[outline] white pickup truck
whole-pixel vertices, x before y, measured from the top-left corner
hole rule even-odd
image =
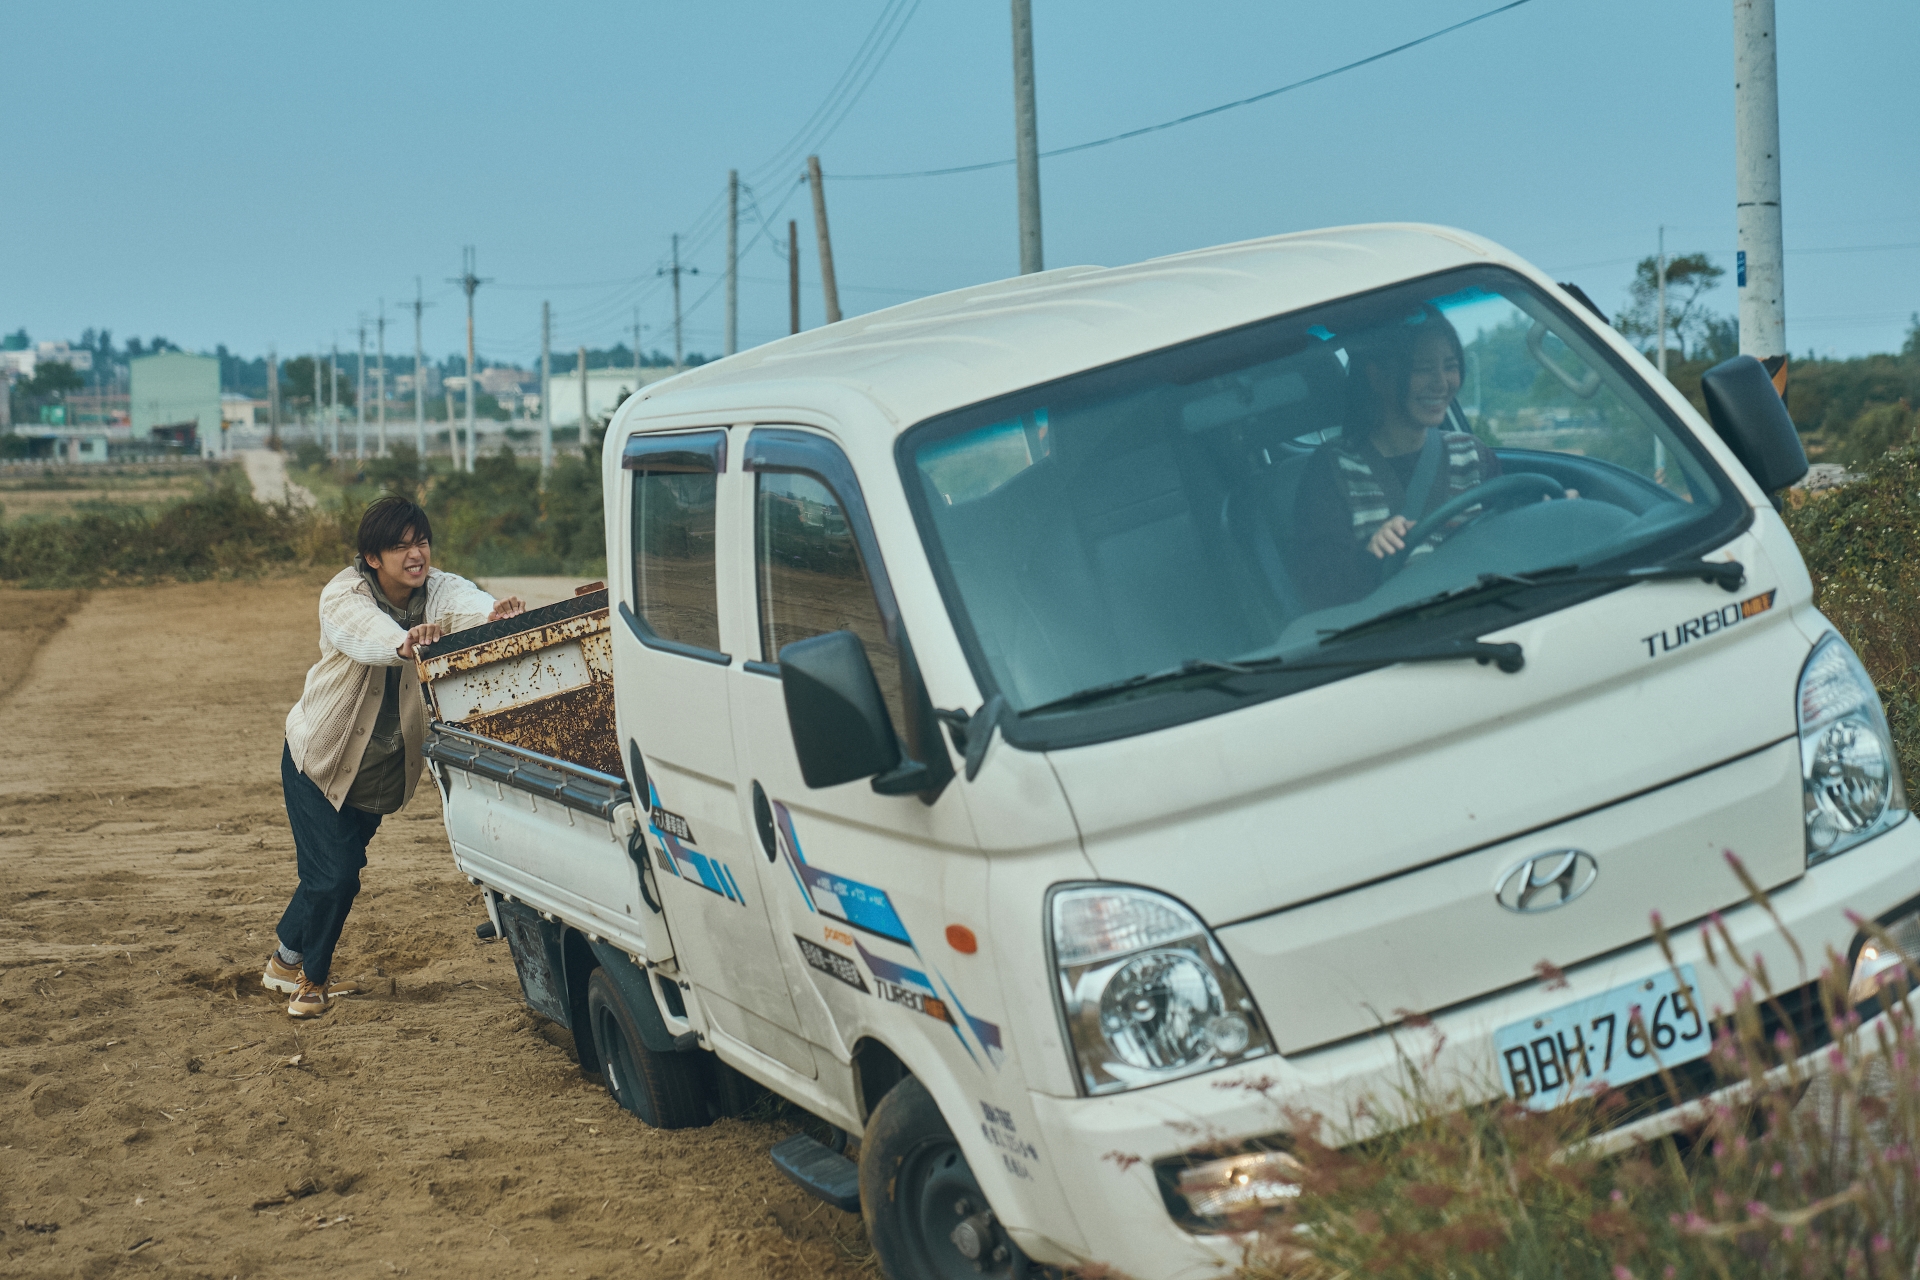
[[[1276,237],[1111,269],[1068,268],[929,298],[775,342],[643,389],[615,414],[604,449],[606,589],[445,640],[423,659],[438,724],[429,747],[458,867],[482,887],[533,1008],[573,1028],[582,1064],[649,1125],[705,1124],[744,1075],[858,1139],[858,1154],[801,1137],[773,1153],[790,1177],[864,1219],[888,1277],[1013,1276],[1036,1264],[1108,1263],[1131,1275],[1208,1276],[1239,1258],[1234,1230],[1299,1196],[1282,1104],[1337,1116],[1401,1080],[1396,1036],[1416,1014],[1444,1032],[1437,1084],[1504,1092],[1537,1107],[1605,1087],[1626,1095],[1625,1138],[1673,1123],[1646,1039],[1691,1097],[1717,1088],[1705,1053],[1727,988],[1685,926],[1713,914],[1777,976],[1797,973],[1787,942],[1725,865],[1735,851],[1807,954],[1847,955],[1864,999],[1880,971],[1848,911],[1920,938],[1920,848],[1877,693],[1859,661],[1813,605],[1808,575],[1770,497],[1805,473],[1805,456],[1762,366],[1743,356],[1706,375],[1707,422],[1579,296],[1485,239],[1437,227],[1382,225]],[[1808,1053],[1827,1033],[1809,987],[1779,1003]],[[1673,970],[1647,936],[1652,910],[1675,927]]]

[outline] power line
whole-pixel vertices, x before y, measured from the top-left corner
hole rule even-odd
[[[1087,150],[1161,131],[1252,104],[1317,83],[1382,60],[1524,5],[1531,0],[1512,0],[1505,4],[1415,39],[1330,70],[1251,96],[1154,124],[1083,143],[1041,152],[1041,158],[1050,158]],[[828,174],[836,180],[889,180],[944,176],[1011,166],[1017,162],[1014,157],[994,161],[927,170],[868,174]]]

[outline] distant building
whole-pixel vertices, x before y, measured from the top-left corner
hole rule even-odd
[[[93,353],[87,349],[73,349],[66,341],[49,341],[21,350],[0,351],[0,371],[10,372],[23,379],[33,377],[39,363],[65,363],[76,371],[88,371],[92,369]]]
[[[509,367],[495,366],[481,370],[477,378],[481,389],[497,398],[511,394],[516,396],[530,384],[537,384],[537,373]]]
[[[441,377],[438,370],[432,366],[427,366],[424,371],[425,383],[423,390],[424,396],[429,399],[439,396],[442,392]],[[392,377],[395,398],[411,398],[414,394],[415,376],[409,372]]]
[[[219,384],[220,363],[217,358],[180,352],[167,352],[130,361],[130,404],[133,432],[135,438],[195,439],[201,456],[215,456],[225,451],[222,429],[222,400]]]
[[[230,429],[251,429],[257,425],[257,412],[265,407],[265,401],[257,401],[249,397],[233,393],[223,393],[220,398],[221,421]]]
[[[623,398],[641,386],[650,385],[672,375],[676,371],[670,367],[646,367],[637,371],[631,367],[619,368],[589,369],[587,377],[588,414],[595,419],[607,418]],[[556,373],[551,378],[552,421],[555,426],[578,426],[580,422],[580,379],[578,373]],[[531,399],[537,405],[537,395]]]

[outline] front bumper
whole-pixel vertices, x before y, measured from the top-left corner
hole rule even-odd
[[[1232,1235],[1195,1235],[1177,1225],[1168,1212],[1153,1169],[1155,1161],[1197,1149],[1226,1146],[1288,1129],[1288,1113],[1324,1116],[1332,1132],[1358,1135],[1354,1108],[1362,1099],[1396,1100],[1408,1058],[1433,1062],[1427,1080],[1436,1092],[1495,1097],[1491,1036],[1500,1027],[1665,969],[1667,963],[1651,940],[1566,970],[1567,988],[1550,991],[1535,981],[1439,1013],[1429,1029],[1376,1033],[1289,1058],[1276,1058],[1102,1099],[1031,1095],[1068,1202],[1085,1239],[1100,1242],[1101,1256],[1079,1261],[1108,1263],[1129,1274],[1174,1277],[1216,1276],[1241,1261],[1242,1243]],[[1804,973],[1786,939],[1756,904],[1725,912],[1724,923],[1744,955],[1759,957],[1781,991],[1818,979],[1828,948],[1845,960],[1858,933],[1847,913],[1874,919],[1920,894],[1920,821],[1910,820],[1770,892],[1772,906],[1807,958]],[[1698,928],[1676,922],[1671,940],[1677,962],[1695,965],[1704,1006],[1732,1009],[1737,971],[1710,962]],[[1694,1104],[1647,1117],[1607,1138],[1609,1147],[1651,1137],[1686,1123]]]

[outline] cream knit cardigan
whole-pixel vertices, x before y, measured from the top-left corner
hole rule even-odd
[[[351,565],[328,582],[319,597],[320,657],[307,674],[303,693],[286,718],[286,740],[295,766],[319,787],[336,809],[340,808],[356,775],[384,695],[384,668],[401,667],[400,703],[406,765],[406,799],[410,801],[420,775],[427,718],[416,666],[397,652],[407,633],[379,607],[364,576]],[[449,633],[485,623],[496,601],[467,579],[437,570],[428,571],[426,619]]]

